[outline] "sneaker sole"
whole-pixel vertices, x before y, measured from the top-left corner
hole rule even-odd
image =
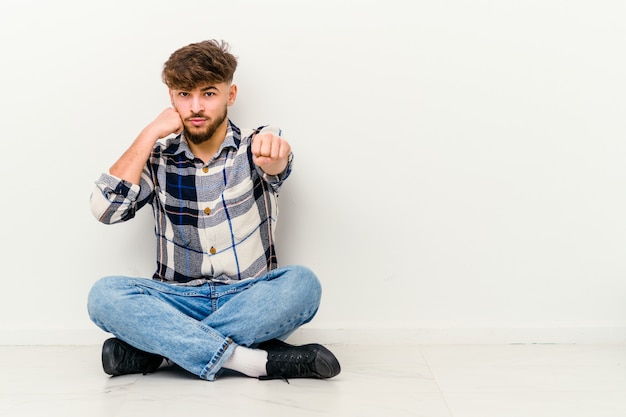
[[[114,356],[113,351],[115,347],[118,343],[118,341],[114,339],[109,339],[104,342],[102,349],[102,364],[104,372],[109,375],[113,376],[117,376],[121,375],[116,369],[117,363],[113,361]]]
[[[312,345],[317,348],[317,352],[315,360],[315,369],[317,373],[318,378],[325,379],[331,378],[337,375],[341,372],[341,368],[339,363],[335,356],[328,349],[321,345],[316,344]]]

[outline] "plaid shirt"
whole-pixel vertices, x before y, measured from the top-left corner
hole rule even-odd
[[[200,285],[208,281],[228,283],[261,276],[278,266],[273,239],[278,214],[277,199],[280,187],[291,171],[292,155],[285,171],[277,176],[267,175],[252,162],[251,140],[254,133],[269,131],[280,134],[280,130],[268,127],[242,131],[229,120],[227,135],[216,156],[206,164],[193,156],[183,135],[157,142],[142,174],[140,185],[136,185],[106,173],[102,174],[90,199],[92,212],[101,223],[110,224],[126,221],[134,217],[135,212],[149,203],[153,209],[157,242],[157,269],[152,278],[188,285]]]

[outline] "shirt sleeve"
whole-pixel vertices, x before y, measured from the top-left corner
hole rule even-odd
[[[90,207],[93,215],[101,222],[107,224],[112,224],[122,222],[130,219],[134,217],[136,212],[143,204],[138,204],[138,199],[141,187],[107,173],[103,173],[95,183],[95,187],[90,197]]]
[[[287,179],[291,172],[293,163],[293,151],[289,156],[288,163],[285,169],[280,174],[276,175],[270,175],[264,172],[259,166],[255,166],[258,173],[272,188],[277,194],[283,182]]]

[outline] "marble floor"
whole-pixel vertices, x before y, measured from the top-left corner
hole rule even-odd
[[[443,417],[626,417],[626,345],[415,345],[393,346],[330,345],[342,364],[342,373],[334,379],[321,381],[317,380],[263,381],[236,376],[224,377],[215,382],[206,382],[175,369],[164,370],[150,375],[132,375],[110,378],[102,372],[99,361],[100,346],[0,346],[0,416],[92,417],[107,416],[124,417],[209,416],[213,415],[291,417],[320,416],[391,417],[414,416]]]

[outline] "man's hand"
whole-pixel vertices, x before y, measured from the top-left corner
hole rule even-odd
[[[253,162],[263,170],[266,174],[273,175],[277,175],[284,171],[287,166],[289,156],[291,152],[291,148],[288,142],[282,138],[271,133],[258,133],[253,137],[251,150],[253,155]]]
[[[173,134],[177,134],[182,131],[183,127],[181,116],[175,108],[170,107],[163,110],[155,120],[147,127],[157,139],[161,139]]]
[[[135,184],[140,184],[140,181],[143,169],[157,140],[164,138],[171,134],[181,132],[183,128],[182,120],[179,113],[173,108],[166,108],[155,120],[145,127],[132,144],[109,170],[110,174]]]

